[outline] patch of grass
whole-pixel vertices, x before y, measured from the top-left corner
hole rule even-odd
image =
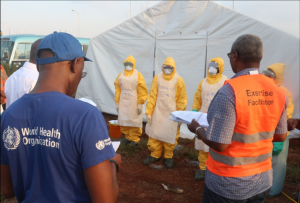
[[[121,156],[127,157],[131,157],[135,155],[137,153],[139,153],[144,150],[147,149],[147,145],[148,139],[141,139],[138,146],[122,145],[120,145],[117,151],[117,153],[121,154]]]
[[[292,184],[298,185],[300,182],[300,160],[296,161],[298,162],[294,162],[288,163],[287,168],[285,182]]]
[[[196,161],[198,160],[198,151],[193,147],[184,147],[175,151],[177,152],[175,153],[177,158],[183,157],[181,158],[187,158],[191,160]]]
[[[287,172],[285,173],[287,173],[285,181],[288,183],[289,183],[293,184],[298,185],[300,181],[300,173],[299,175],[300,168],[300,164],[298,163],[299,164],[295,163],[297,164],[292,164],[287,167]]]
[[[128,145],[120,145],[117,151],[117,153],[121,154],[122,158],[123,156],[126,157],[132,157],[137,151],[138,150],[137,147],[132,146]]]
[[[139,143],[139,147],[141,147],[143,149],[147,149],[147,147],[148,139],[141,139]]]
[[[191,144],[189,143],[194,143],[194,140],[189,139],[179,138],[178,140],[178,144],[182,145]]]
[[[300,148],[299,141],[295,140],[290,141],[289,151],[287,163],[287,168],[285,182],[290,184],[297,185],[300,183],[300,158],[299,154],[300,152]]]

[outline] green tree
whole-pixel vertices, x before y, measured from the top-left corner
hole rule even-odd
[[[12,73],[16,71],[17,69],[15,65],[9,65],[8,63],[4,62],[5,63],[1,62],[1,64],[5,70],[8,78]]]

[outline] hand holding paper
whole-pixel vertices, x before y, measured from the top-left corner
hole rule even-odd
[[[207,114],[205,113],[200,112],[186,111],[175,111],[171,113],[172,118],[171,116],[170,120],[174,120],[173,121],[187,124],[191,124],[192,120],[194,119],[203,127],[209,127],[209,125],[207,121]]]
[[[189,124],[187,125],[189,130],[194,133],[196,133],[196,129],[197,127],[201,127],[201,126],[194,118],[191,123],[192,124]],[[198,138],[197,135],[196,137]]]

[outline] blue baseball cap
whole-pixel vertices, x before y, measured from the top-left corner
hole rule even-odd
[[[54,63],[64,61],[71,61],[75,59],[75,58],[79,58],[84,57],[84,61],[93,61],[84,56],[84,53],[82,49],[82,46],[78,40],[73,36],[67,33],[59,32],[55,32],[49,35],[48,35],[42,39],[38,47],[36,57],[36,61],[37,65],[40,65]],[[39,50],[43,50],[44,49],[50,49],[54,53],[54,57],[42,58],[38,58],[38,54]]]

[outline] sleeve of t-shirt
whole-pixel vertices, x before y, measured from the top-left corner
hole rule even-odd
[[[286,97],[286,101],[285,106],[282,113],[278,123],[275,130],[275,134],[278,135],[279,135],[287,133],[287,112],[286,110],[289,103],[288,97]]]
[[[227,85],[221,88],[216,95],[209,106],[208,115],[207,119],[208,119],[209,126],[206,132],[206,136],[208,140],[219,143],[224,144],[231,144],[233,134],[236,121],[236,116],[234,98],[234,94],[231,87]]]
[[[111,140],[108,135],[107,127],[104,119],[102,115],[97,108],[93,107],[86,114],[82,120],[81,127],[78,127],[79,137],[77,144],[77,148],[80,154],[81,158],[82,168],[85,169],[96,165],[115,156],[116,154],[112,146]]]

